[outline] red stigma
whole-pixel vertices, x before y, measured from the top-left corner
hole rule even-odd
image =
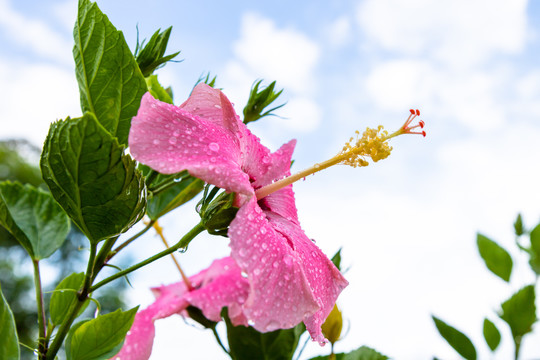
[[[419,134],[425,137],[427,132],[423,131],[413,131],[414,129],[419,128],[424,128],[425,124],[424,120],[420,120],[416,125],[411,126],[412,121],[417,117],[420,115],[420,111],[417,109],[410,109],[410,115],[401,128],[400,132],[403,134]]]

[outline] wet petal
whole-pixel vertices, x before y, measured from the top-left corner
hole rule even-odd
[[[249,284],[246,278],[241,276],[241,270],[231,256],[223,259],[215,261],[211,266],[213,272],[212,279],[207,275],[204,282],[205,284],[200,288],[190,292],[185,295],[186,300],[196,307],[202,310],[204,315],[209,319],[217,322],[221,320],[221,311],[223,307],[228,307],[229,316],[234,324],[248,326],[247,320],[243,314],[242,307],[248,296]]]
[[[319,308],[316,313],[304,320],[308,331],[314,340],[319,342],[321,345],[325,343],[325,339],[321,331],[321,326],[328,315],[331,311],[341,291],[349,284],[340,272],[321,250],[317,247],[315,243],[308,238],[300,227],[280,216],[272,213],[267,213],[267,217],[271,226],[279,233],[280,233],[292,243],[296,254],[300,258],[303,265],[304,273],[308,280],[312,295],[315,297]]]
[[[187,169],[191,175],[229,191],[247,194],[252,194],[253,190],[250,184],[248,175],[241,170],[240,148],[239,141],[235,134],[213,121],[201,118],[175,106],[155,100],[148,92],[143,97],[137,116],[133,118],[129,137],[130,151],[135,159],[162,173],[171,174]]]
[[[215,89],[205,84],[200,83],[194,88],[189,98],[181,105],[179,107],[194,115],[195,115],[213,122],[219,126],[228,129],[235,135],[239,130],[239,120],[232,105],[228,99],[219,89]]]
[[[275,152],[269,155],[267,159],[263,158],[253,159],[251,161],[265,162],[269,165],[262,173],[258,174],[256,181],[252,184],[255,189],[269,184],[290,175],[290,170],[292,155],[296,144],[296,140],[292,140],[281,146],[282,147]]]
[[[246,272],[250,285],[249,297],[244,305],[244,315],[253,322],[253,327],[259,331],[266,332],[282,328],[291,328],[318,310],[319,306],[311,291],[308,280],[304,272],[301,258],[294,252],[290,242],[281,234],[274,230],[254,198],[239,209],[236,217],[231,224],[228,234],[230,238],[231,254],[242,270]]]
[[[177,283],[166,287],[162,287],[157,290],[159,296],[153,304],[136,314],[133,325],[127,335],[121,350],[113,359],[126,360],[145,360],[149,358],[152,351],[153,342],[155,334],[154,322],[155,320],[164,318],[183,311],[189,304],[183,297],[187,289],[184,283]]]

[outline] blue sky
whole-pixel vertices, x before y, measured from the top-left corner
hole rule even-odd
[[[159,28],[173,27],[169,50],[181,50],[182,63],[170,64],[158,72],[161,82],[174,88],[176,104],[182,103],[199,76],[210,70],[240,113],[254,79],[277,80],[288,103],[279,113],[283,118],[268,118],[254,124],[252,129],[271,150],[296,137],[296,171],[333,156],[357,129],[383,124],[389,131],[400,127],[411,107],[421,109],[428,137],[403,137],[393,140],[394,153],[386,160],[362,169],[339,167],[314,176],[294,186],[303,229],[330,255],[343,246],[345,265],[351,267],[346,275],[351,284],[337,301],[350,323],[348,335],[335,349],[346,352],[364,343],[398,359],[456,358],[454,351],[437,335],[430,317],[432,313],[465,331],[473,339],[482,358],[489,356],[480,331],[484,315],[489,317],[504,333],[505,340],[494,358],[508,359],[512,351],[507,328],[495,315],[500,303],[519,287],[533,281],[525,265],[517,267],[510,288],[488,273],[477,253],[475,241],[477,230],[495,239],[523,261],[513,245],[512,222],[521,211],[529,228],[540,221],[540,148],[537,143],[540,133],[540,39],[539,34],[540,4],[532,1],[474,1],[384,0],[285,2],[247,2],[137,1],[98,1],[99,5],[134,48],[137,24],[141,40]],[[28,1],[0,0],[0,54],[1,138],[25,136],[40,145],[52,120],[80,114],[71,51],[71,35],[76,9],[76,1]],[[179,351],[192,359],[218,358],[219,348],[210,344],[211,336],[187,326],[178,318],[159,322],[154,359]],[[152,299],[147,287],[179,280],[170,262],[165,259],[136,276],[130,303],[147,305]],[[226,240],[203,237],[179,258],[191,274],[228,252]],[[168,216],[161,222],[171,242],[197,221],[191,208]],[[161,249],[158,240],[151,236],[134,246],[133,256]],[[540,357],[537,333],[523,343],[524,358]],[[328,351],[313,344],[306,349],[305,356]]]

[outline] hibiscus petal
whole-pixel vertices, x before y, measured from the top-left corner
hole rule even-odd
[[[283,145],[275,152],[269,155],[268,159],[262,158],[252,160],[270,164],[257,178],[252,184],[255,189],[269,184],[290,175],[290,171],[292,155],[296,144],[296,140],[292,140]]]
[[[238,138],[231,131],[212,121],[197,116],[175,106],[155,100],[148,92],[143,97],[137,116],[133,118],[129,137],[130,151],[135,159],[162,173],[170,174],[185,170],[194,176],[232,192],[237,192],[251,195],[253,191],[247,174],[241,169],[240,146]]]
[[[184,283],[178,283],[165,287],[161,287],[157,292],[159,296],[154,303],[147,308],[137,313],[135,317],[134,322],[130,330],[127,334],[121,351],[113,358],[116,360],[145,360],[149,358],[151,354],[155,333],[154,320],[161,319],[167,317],[185,310],[189,304],[183,297],[187,289]]]
[[[321,326],[332,309],[341,291],[349,284],[336,267],[318,247],[308,238],[300,227],[278,215],[268,212],[267,217],[274,229],[288,239],[293,245],[295,252],[299,257],[304,267],[304,273],[308,280],[313,295],[318,303],[319,309],[316,313],[304,320],[307,329],[313,339],[323,345],[326,341],[321,331]]]
[[[242,305],[245,301],[248,295],[249,285],[247,279],[241,276],[241,270],[231,256],[220,260],[216,260],[211,266],[214,273],[213,277],[209,279],[207,274],[205,281],[207,284],[198,289],[190,292],[185,295],[185,299],[194,306],[202,310],[203,314],[209,319],[217,322],[221,320],[221,311],[223,307],[228,307],[228,313],[234,325],[248,325],[247,320],[243,314],[242,309]]]
[[[211,121],[221,127],[228,129],[234,134],[239,131],[239,121],[232,105],[228,99],[219,89],[215,89],[205,84],[201,83],[194,88],[189,98],[181,105],[179,107],[187,111],[192,114]]]
[[[259,331],[266,332],[282,328],[291,328],[318,310],[319,306],[311,291],[308,280],[305,276],[301,259],[293,250],[287,239],[281,234],[275,231],[254,198],[248,202],[240,208],[235,218],[231,223],[229,231],[231,255],[240,267],[247,273],[250,286],[249,296],[244,306],[244,313],[254,328]]]

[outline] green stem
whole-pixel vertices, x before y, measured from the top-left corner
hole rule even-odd
[[[514,337],[515,348],[514,359],[517,360],[518,360],[519,356],[520,349],[521,343],[521,336],[518,336]]]
[[[213,326],[212,331],[219,345],[226,353],[230,355],[229,349],[228,351],[223,344],[220,338],[218,333],[217,332],[215,326],[214,328]]]
[[[46,319],[44,301],[43,293],[42,289],[40,273],[39,264],[39,260],[33,260],[34,272],[34,280],[36,296],[36,300],[38,313],[38,326],[39,330],[38,351],[39,355],[38,356],[39,359],[43,359],[47,351],[47,347],[46,338],[47,334],[46,327]]]
[[[92,243],[90,249],[90,253],[87,268],[83,285],[81,291],[78,295],[79,301],[85,301],[88,296],[90,287],[92,283],[94,276],[95,263],[97,250],[97,244]]]
[[[43,357],[43,360],[52,360],[54,359],[70,329],[72,324],[79,314],[81,308],[88,298],[88,296],[91,292],[89,290],[95,276],[93,272],[98,272],[95,267],[96,262],[97,244],[91,243],[90,252],[87,268],[83,285],[77,296],[77,301],[68,311],[69,315],[66,321],[63,322],[59,328],[50,347],[47,352],[46,356]],[[112,240],[110,238],[106,241]]]
[[[194,227],[177,243],[171,247],[141,262],[132,266],[109,277],[105,279],[91,287],[89,291],[90,293],[112,281],[117,279],[153,262],[174,252],[182,248],[186,248],[191,241],[199,234],[206,229],[201,222]]]
[[[127,246],[132,242],[141,236],[145,233],[150,229],[152,228],[156,221],[156,220],[152,219],[146,226],[146,227],[136,234],[130,238],[125,241],[113,250],[111,254],[107,257],[107,261],[109,260],[120,251]]]
[[[79,298],[75,304],[70,310],[69,316],[64,323],[60,326],[58,331],[55,336],[53,341],[50,346],[46,355],[42,360],[52,360],[54,359],[70,329],[72,324],[77,317],[86,299],[82,300]]]
[[[111,257],[111,250],[118,238],[118,236],[115,236],[106,240],[101,247],[96,257],[95,263],[95,267],[93,272],[93,276],[92,280],[95,280],[96,277],[101,270]]]

